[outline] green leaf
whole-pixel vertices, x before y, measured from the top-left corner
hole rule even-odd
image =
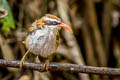
[[[7,35],[10,29],[15,29],[15,24],[12,13],[11,11],[8,3],[7,0],[0,0],[0,8],[2,8],[8,11],[8,15],[6,17],[2,18],[0,18],[0,23],[2,23],[2,30],[5,36],[6,35]]]

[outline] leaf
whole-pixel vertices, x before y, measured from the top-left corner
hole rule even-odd
[[[11,29],[15,29],[15,24],[12,13],[11,11],[8,3],[7,0],[0,0],[0,8],[2,8],[8,11],[8,15],[5,17],[0,19],[0,23],[2,23],[2,30],[4,34],[4,35],[8,36],[7,35],[10,30]]]

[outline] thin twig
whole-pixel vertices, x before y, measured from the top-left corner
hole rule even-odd
[[[109,75],[116,76],[120,76],[120,69],[116,68],[112,68],[98,67],[87,66],[81,65],[72,64],[66,63],[51,63],[48,67],[48,71],[65,71],[73,73],[84,73],[95,74],[102,75],[106,75],[111,76]],[[28,69],[34,70],[42,72],[46,71],[44,65],[45,64],[40,63],[42,64],[34,63],[25,62],[23,65],[23,68]],[[19,68],[20,66],[20,61],[16,61],[4,60],[0,59],[0,66],[4,67],[8,67]]]
[[[113,12],[113,7],[112,0],[107,0],[109,1],[103,1],[103,5],[104,5],[102,17],[103,17],[102,20],[102,26],[103,30],[102,28],[103,32],[103,36],[104,44],[107,55],[109,55],[108,52],[109,52],[110,42],[111,35],[112,29],[112,16],[111,16]]]

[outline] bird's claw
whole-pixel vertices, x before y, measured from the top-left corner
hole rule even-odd
[[[49,66],[49,62],[50,61],[46,60],[43,66],[46,71],[48,71]]]

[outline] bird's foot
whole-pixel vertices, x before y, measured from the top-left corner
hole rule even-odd
[[[25,59],[26,57],[29,52],[29,49],[22,58],[20,62],[20,69],[22,69],[24,62],[25,64]]]
[[[48,71],[49,65],[49,60],[46,60],[44,64],[45,65],[43,65],[45,70]]]

